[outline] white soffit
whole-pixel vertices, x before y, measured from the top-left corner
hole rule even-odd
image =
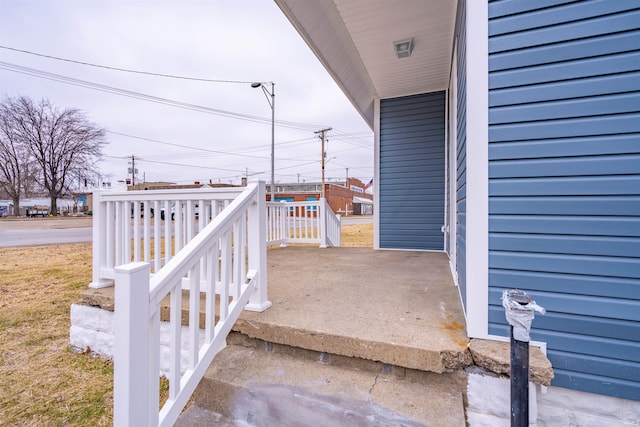
[[[276,0],[276,2],[367,122],[373,127],[373,99],[378,98],[389,98],[442,90],[447,87],[453,41],[457,0]],[[414,48],[410,57],[398,59],[394,53],[393,41],[414,38]]]

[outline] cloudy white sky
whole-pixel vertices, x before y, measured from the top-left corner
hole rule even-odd
[[[193,181],[238,182],[248,169],[249,179],[270,180],[271,110],[263,93],[246,82],[274,82],[276,98],[275,158],[277,182],[320,181],[320,141],[313,131],[332,126],[327,147],[326,178],[344,179],[346,172],[367,182],[373,175],[373,134],[272,0],[145,1],[0,0],[0,55],[0,96],[28,96],[35,100],[46,98],[61,108],[73,107],[83,110],[91,120],[106,129],[109,142],[104,151],[105,158],[100,167],[103,180],[115,182],[126,177],[129,157],[135,156],[139,179],[188,183]],[[111,70],[52,59],[7,48],[116,68],[213,80],[238,81],[246,83],[213,82],[166,78]],[[185,109],[120,94],[128,91],[205,108],[207,112]],[[59,75],[89,83],[62,83]],[[231,112],[234,117],[224,117],[211,111]],[[236,116],[259,117],[258,121],[241,119]],[[112,89],[94,90],[96,84],[107,86]]]

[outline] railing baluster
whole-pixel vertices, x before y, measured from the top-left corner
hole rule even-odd
[[[231,275],[231,248],[230,231],[228,231],[222,235],[221,252],[221,281],[220,304],[220,320],[226,320],[228,316],[229,296],[229,283]]]
[[[206,291],[206,316],[205,333],[206,341],[209,342],[213,341],[215,334],[215,314],[216,292],[216,284],[218,280],[218,246],[217,243],[207,252],[207,270]]]
[[[172,257],[172,236],[171,206],[171,201],[165,201],[164,204],[165,223],[164,226],[164,240],[165,238],[164,247],[164,266]]]
[[[174,255],[178,253],[182,247],[183,233],[183,226],[182,228],[183,220],[183,211],[182,200],[175,201],[174,226],[175,233],[174,246]]]
[[[135,262],[140,261],[140,230],[139,223],[140,207],[140,203],[136,201],[132,205],[132,213],[131,220],[133,228],[134,249],[133,254],[133,261]]]
[[[144,261],[151,261],[151,252],[150,248],[151,244],[151,220],[150,207],[148,202],[144,204],[144,208],[143,206],[144,211],[143,216],[144,216],[143,220],[144,224],[143,230],[144,248],[143,257],[144,255]]]
[[[178,395],[180,391],[181,363],[181,349],[182,345],[181,332],[182,324],[181,320],[182,316],[182,290],[180,285],[175,285],[170,293],[170,349],[169,380],[170,389],[169,394],[170,399],[175,399]]]
[[[150,425],[154,426],[158,425],[159,417],[159,402],[151,397],[159,396],[160,352],[160,310],[158,306],[150,319],[150,328],[148,338],[148,346],[150,350],[148,363],[149,389],[149,394],[150,398],[148,402],[148,408]]]
[[[115,267],[116,238],[115,221],[116,221],[115,212],[115,203],[110,201],[106,203],[106,216],[104,219],[106,227],[106,236],[104,241],[106,249],[105,267],[110,268]]]
[[[198,362],[199,348],[199,328],[200,306],[200,267],[199,262],[190,270],[189,275],[190,283],[189,296],[190,294],[189,303],[189,369],[194,369]]]
[[[161,220],[160,206],[161,206],[159,201],[153,201],[154,217],[153,235],[154,247],[154,273],[159,271],[162,266],[161,247],[161,236],[162,232],[160,220]]]

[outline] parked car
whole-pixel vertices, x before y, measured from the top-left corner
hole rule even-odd
[[[26,216],[29,217],[37,217],[35,216],[46,217],[49,213],[49,208],[46,206],[34,206],[26,209]]]
[[[171,203],[171,220],[175,220],[175,203]],[[199,208],[198,204],[195,204],[195,217],[198,218],[199,216]],[[165,218],[165,209],[161,207],[161,219],[164,220]],[[183,212],[186,212],[186,207],[187,206],[183,205]]]
[[[143,218],[144,216],[144,203],[140,203],[140,218]],[[133,211],[134,209],[134,205],[132,202],[131,207],[131,215],[133,218],[134,213]],[[152,218],[154,217],[154,210],[152,206],[150,209],[150,213]]]

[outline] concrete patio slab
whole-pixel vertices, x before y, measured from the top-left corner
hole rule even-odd
[[[434,372],[447,372],[462,368],[472,363],[467,347],[469,341],[465,332],[465,321],[457,289],[453,282],[446,254],[433,252],[377,251],[366,248],[330,248],[321,250],[315,247],[289,247],[268,250],[269,297],[274,306],[262,313],[243,312],[233,330],[266,341],[335,354],[362,358],[408,368]]]

